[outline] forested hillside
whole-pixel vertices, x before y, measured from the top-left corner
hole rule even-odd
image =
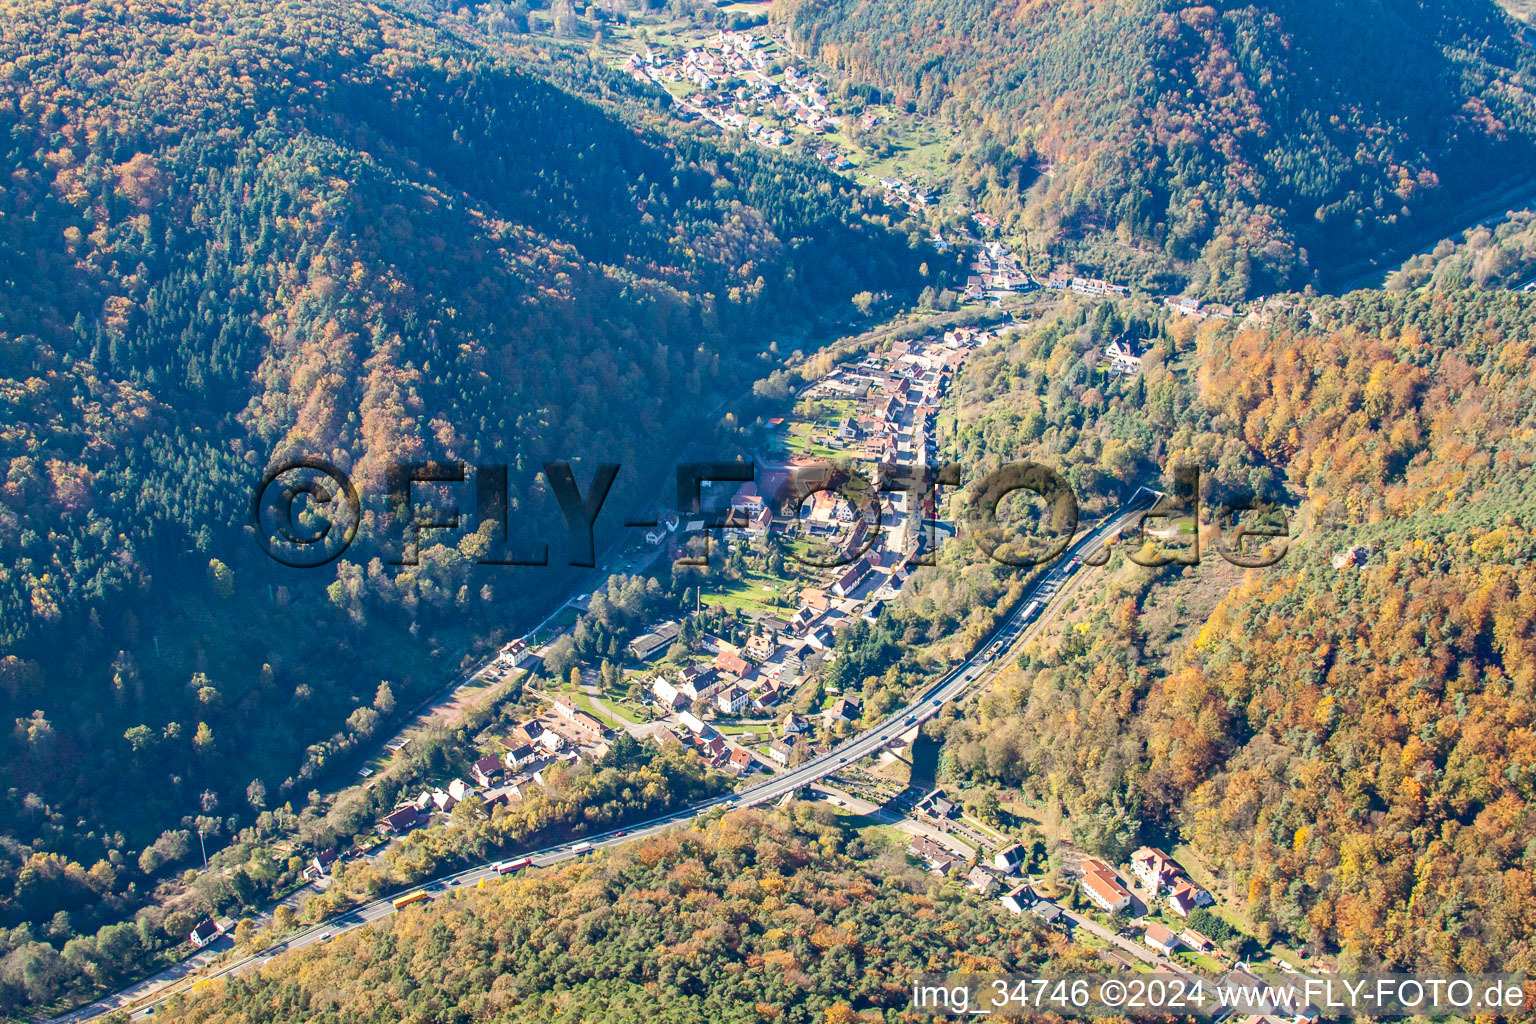
[[[1536,54],[1518,26],[1489,0],[1420,0],[1395,4],[1289,0],[1212,5],[1166,0],[969,3],[964,0],[785,0],[774,8],[775,24],[804,49],[854,79],[888,90],[909,110],[940,114],[965,132],[966,154],[953,171],[961,192],[1016,227],[1043,228],[1053,239],[1098,238],[1152,250],[1176,265],[1193,263],[1195,284],[1205,295],[1229,298],[1301,285],[1419,235],[1445,234],[1436,220],[1496,182],[1529,176],[1536,137]]]
[[[418,568],[391,570],[377,536],[322,571],[285,570],[267,560],[244,527],[252,491],[269,463],[293,453],[333,458],[374,495],[387,462],[436,458],[509,463],[513,528],[564,536],[536,469],[543,458],[624,462],[627,471],[607,505],[617,519],[670,473],[669,451],[761,373],[774,342],[798,344],[819,319],[854,316],[853,294],[915,295],[929,251],[916,246],[845,182],[806,163],[665,133],[627,82],[571,52],[518,63],[470,50],[417,17],[362,3],[141,0],[121,4],[6,2],[0,10],[0,283],[0,698],[4,708],[0,909],[6,950],[42,939],[57,945],[134,911],[164,869],[184,865],[193,828],[216,846],[262,811],[303,804],[314,784],[419,698],[453,680],[469,640],[493,641],[562,587],[563,544],[552,544],[550,570],[474,566],[475,538],[429,546]],[[170,858],[140,854],[164,830]]]
[[[1026,652],[974,715],[949,729],[948,764],[963,779],[1000,784],[1038,805],[1058,800],[1081,846],[1121,859],[1140,842],[1184,842],[1218,875],[1261,939],[1280,937],[1340,955],[1341,965],[1529,970],[1536,958],[1530,939],[1536,918],[1536,580],[1536,496],[1531,483],[1536,376],[1530,340],[1536,314],[1533,296],[1460,291],[1408,297],[1375,292],[1273,305],[1257,323],[1172,324],[1146,377],[1148,419],[1165,425],[1164,457],[1196,461],[1217,486],[1246,476],[1262,491],[1271,473],[1292,495],[1294,544],[1279,566],[1240,573],[1221,563],[1208,534],[1201,565],[1142,570],[1117,557],[1080,597],[1079,623]],[[1013,389],[984,401],[973,415],[982,423],[1018,422],[1033,399],[1035,365],[1021,366]],[[1114,420],[1101,414],[1093,441],[1077,435],[1073,448],[1113,445]],[[1062,399],[1098,407],[1091,380],[1079,378]],[[1171,408],[1153,397],[1170,384],[1184,396]]]
[[[167,1014],[168,1020],[321,1023],[598,1020],[620,1024],[652,1020],[744,1022],[850,1022],[862,1011],[896,1015],[910,1006],[912,980],[923,971],[1085,970],[1095,961],[989,903],[937,884],[896,850],[880,854],[838,826],[818,823],[806,809],[799,820],[739,811],[702,829],[677,829],[586,862],[461,893],[462,898],[408,910],[384,924],[339,937],[330,945],[281,959],[252,977],[221,984]]]

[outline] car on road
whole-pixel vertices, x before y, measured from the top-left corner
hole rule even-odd
[[[628,834],[627,830],[620,830],[614,833],[615,837],[622,837]]]
[[[906,718],[906,724],[910,725],[915,723],[918,717],[914,714],[910,715]]]
[[[457,878],[453,878],[449,883],[449,887],[456,887],[461,885],[461,881]]]
[[[937,698],[931,703],[936,707],[942,705],[942,698]]]
[[[318,942],[326,942],[333,938],[333,933],[328,931],[320,934]]]

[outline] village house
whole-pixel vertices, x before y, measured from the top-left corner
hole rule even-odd
[[[312,858],[303,872],[303,877],[312,880],[318,880],[327,876],[330,872],[331,866],[338,860],[338,853],[333,849],[328,849],[319,852]]]
[[[694,734],[703,734],[707,731],[712,732],[706,724],[689,710],[683,710],[678,713],[679,722]]]
[[[210,918],[206,918],[193,928],[187,938],[195,948],[203,949],[224,933],[215,922]]]
[[[781,699],[783,694],[783,688],[778,682],[769,682],[751,694],[751,706],[757,710],[765,710],[771,707]]]
[[[795,749],[802,741],[800,736],[796,734],[790,734],[772,741],[769,746],[769,757],[782,765],[789,765]]]
[[[919,836],[909,844],[907,851],[910,855],[924,862],[932,874],[945,875],[955,863],[955,857],[950,851],[927,836]]]
[[[677,689],[691,700],[698,699],[714,677],[714,670],[695,664],[689,664],[682,668],[677,674]]]
[[[477,760],[470,768],[470,774],[478,785],[487,786],[501,774],[504,768],[502,760],[494,755],[488,755]],[[519,749],[532,749],[523,747]]]
[[[1202,933],[1190,928],[1185,928],[1180,933],[1179,937],[1183,943],[1198,952],[1207,953],[1213,952],[1216,947],[1214,943]]]
[[[1180,947],[1179,937],[1162,925],[1156,922],[1152,922],[1147,925],[1143,940],[1148,946],[1165,955],[1170,955]]]
[[[1005,892],[1000,898],[1001,904],[1013,914],[1020,915],[1032,906],[1036,901],[1036,895],[1029,883],[1020,883]]]
[[[817,612],[824,612],[829,608],[830,604],[826,591],[819,588],[808,588],[801,590],[800,598],[803,605]]]
[[[870,564],[867,558],[861,558],[854,563],[835,581],[830,589],[833,594],[840,598],[846,598],[854,591],[862,580],[870,572]]]
[[[1178,865],[1158,850],[1143,846],[1134,852],[1131,859],[1132,872],[1142,887],[1154,896],[1161,892],[1163,888],[1171,886],[1179,876]]]
[[[728,673],[739,678],[744,678],[752,671],[752,667],[740,654],[736,649],[728,647],[720,652],[714,660],[714,668],[719,671]]]
[[[1142,368],[1142,353],[1135,339],[1125,335],[1111,342],[1105,349],[1101,364],[1107,367],[1110,373],[1116,375],[1134,375],[1140,373]]]
[[[515,746],[509,746],[502,756],[502,761],[506,768],[514,770],[521,768],[538,758],[539,754],[538,747],[526,744],[520,744]],[[481,784],[488,784],[488,780]]]
[[[1070,289],[1079,294],[1094,296],[1123,296],[1129,294],[1129,287],[1122,285],[1112,284],[1102,279],[1075,277],[1071,279]]]
[[[1213,900],[1209,893],[1185,881],[1174,887],[1168,898],[1168,904],[1170,909],[1181,918],[1185,918],[1194,908],[1211,904]]]
[[[376,830],[383,834],[401,835],[418,826],[424,818],[414,804],[409,804],[385,816],[380,822]]]
[[[966,875],[966,883],[969,888],[985,897],[989,896],[998,886],[997,876],[985,867],[978,865],[970,869]]]
[[[1010,874],[1018,870],[1024,861],[1025,855],[1024,847],[1019,843],[1014,843],[996,852],[994,856],[993,863],[997,870]]]
[[[514,669],[522,667],[527,661],[531,653],[526,640],[520,638],[512,641],[503,646],[498,653],[497,666],[508,669]]]
[[[840,698],[823,712],[824,721],[828,724],[839,722],[853,722],[858,720],[862,713],[860,705],[856,702],[847,698]]]
[[[747,706],[749,699],[747,691],[737,686],[730,686],[720,691],[716,698],[716,706],[721,712],[731,714],[739,713]]]
[[[835,643],[835,639],[831,630],[824,625],[806,635],[806,644],[814,650],[819,651],[830,650]]]
[[[742,774],[749,772],[755,768],[756,762],[748,749],[741,747],[736,747],[730,750],[728,761],[731,768]]]
[[[753,636],[747,642],[745,651],[748,656],[759,661],[765,661],[772,657],[778,646],[777,639],[770,632]]]
[[[1164,300],[1165,307],[1182,315],[1200,318],[1202,305],[1200,301],[1190,296],[1168,296]]]
[[[670,709],[675,710],[685,705],[689,699],[666,679],[658,677],[652,684],[652,693],[657,703]]]

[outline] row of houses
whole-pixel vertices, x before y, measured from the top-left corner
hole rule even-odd
[[[739,775],[753,771],[757,766],[756,758],[746,748],[729,743],[713,726],[686,710],[679,713],[678,718],[683,728],[682,732],[663,727],[652,733],[652,741],[663,748],[674,742],[693,751],[712,767],[733,772]]]

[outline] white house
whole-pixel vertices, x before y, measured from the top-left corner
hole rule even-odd
[[[1106,347],[1102,361],[1112,374],[1133,375],[1140,373],[1142,368],[1141,353],[1133,340],[1127,337],[1123,337],[1112,342]]]
[[[1130,908],[1132,897],[1130,892],[1123,887],[1113,873],[1095,865],[1084,872],[1081,880],[1083,893],[1097,906],[1106,913],[1112,913]]]
[[[1148,924],[1144,936],[1144,940],[1148,946],[1166,955],[1171,955],[1181,944],[1179,937],[1162,925],[1154,922]]]
[[[667,707],[675,709],[680,707],[687,703],[689,699],[665,678],[657,678],[652,685],[652,692],[657,702]]]
[[[717,696],[717,707],[724,713],[737,713],[745,708],[749,700],[747,691],[735,686],[731,686],[720,691]]]
[[[1157,894],[1165,887],[1173,885],[1179,874],[1176,863],[1159,851],[1145,846],[1140,848],[1132,855],[1131,864],[1133,873],[1143,888],[1153,895]]]

